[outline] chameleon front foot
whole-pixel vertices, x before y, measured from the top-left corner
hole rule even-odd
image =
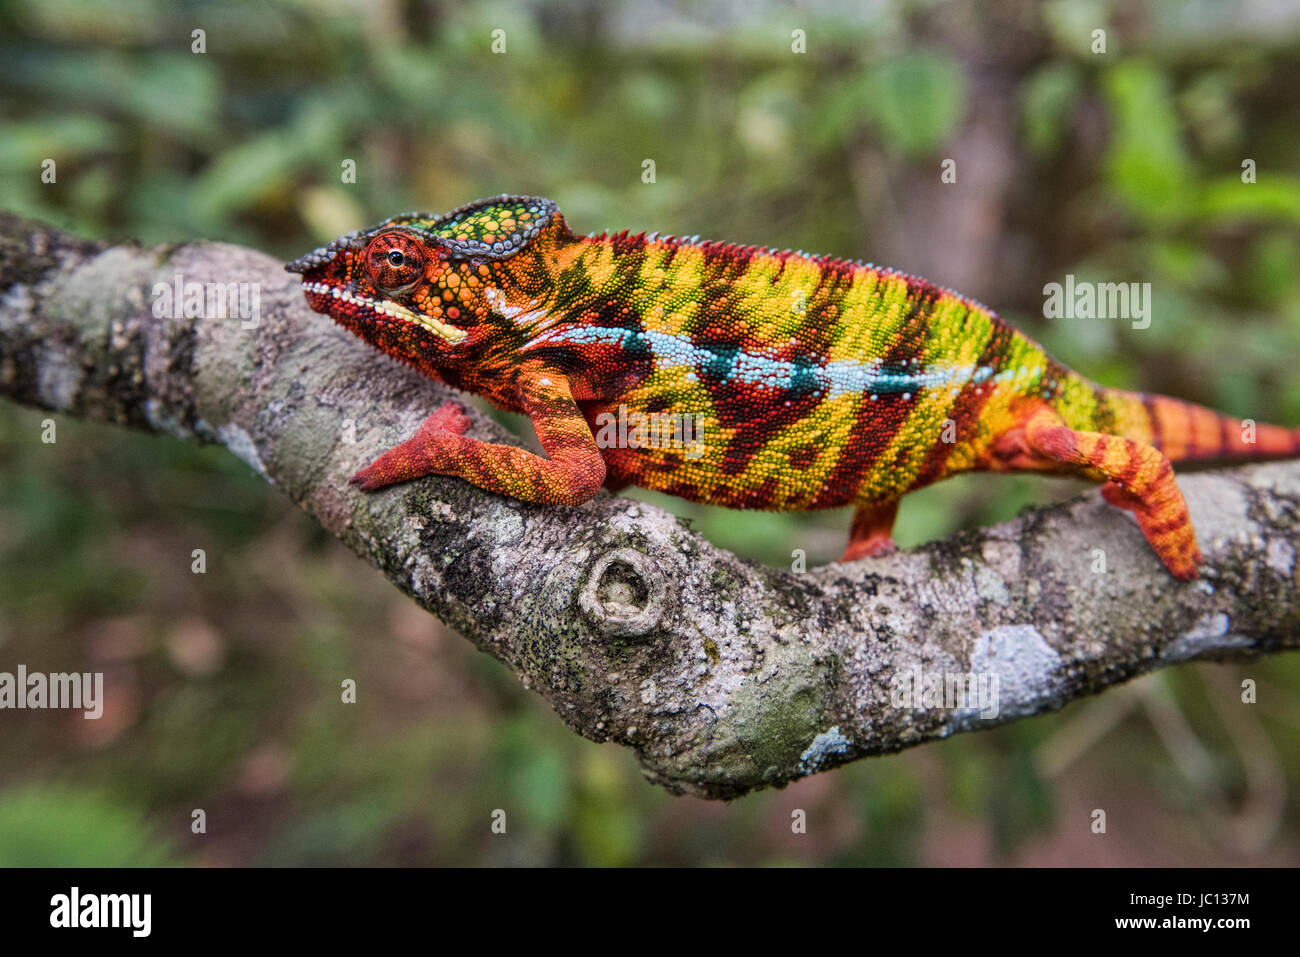
[[[445,474],[450,452],[463,432],[468,428],[470,421],[461,405],[450,402],[443,405],[426,419],[412,438],[390,449],[351,477],[350,482],[367,492],[430,474]]]
[[[462,435],[470,423],[459,404],[447,403],[429,417],[410,440],[392,448],[352,477],[353,483],[368,491],[426,475],[457,476],[489,492],[537,504],[578,505],[594,497],[606,479],[606,467],[598,445],[562,374],[540,365],[528,365],[518,372],[519,402],[528,413],[547,458],[513,446],[478,441]]]

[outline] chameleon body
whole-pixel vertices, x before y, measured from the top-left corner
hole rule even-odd
[[[370,490],[428,474],[455,475],[493,492],[532,502],[577,506],[604,487],[642,486],[703,503],[782,511],[857,506],[844,560],[887,552],[898,501],[905,493],[966,470],[1070,473],[1103,482],[1106,500],[1132,511],[1157,554],[1178,579],[1195,578],[1200,555],[1171,461],[1290,456],[1300,450],[1300,432],[1274,426],[1254,426],[1179,400],[1100,387],[1063,366],[981,304],[924,280],[868,264],[740,245],[629,233],[580,236],[571,232],[554,203],[537,197],[503,196],[466,205],[443,215],[406,214],[343,237],[285,267],[300,274],[308,302],[377,348],[450,385],[530,416],[546,456],[468,438],[463,409],[451,402],[432,414],[413,438],[392,449],[352,478]]]

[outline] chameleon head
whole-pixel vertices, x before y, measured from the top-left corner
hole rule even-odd
[[[285,267],[302,275],[301,285],[309,305],[386,352],[420,366],[446,365],[472,345],[476,329],[486,329],[495,320],[489,297],[496,265],[522,251],[555,217],[556,207],[548,199],[503,196],[466,205],[441,216],[412,213],[395,217],[368,230],[347,234]]]

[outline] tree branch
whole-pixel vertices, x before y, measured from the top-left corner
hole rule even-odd
[[[1181,480],[1207,561],[1202,581],[1181,586],[1166,574],[1130,518],[1092,493],[1001,525],[882,558],[794,573],[762,567],[719,550],[659,508],[604,493],[580,508],[537,507],[489,494],[452,478],[429,478],[368,495],[346,484],[351,472],[406,436],[451,392],[375,352],[309,309],[281,263],[249,249],[205,243],[147,249],[86,243],[42,225],[0,215],[0,392],[20,403],[226,446],[419,603],[516,671],[577,733],[633,747],[648,777],[672,791],[725,799],[856,759],[1046,711],[1149,670],[1194,658],[1244,658],[1300,644],[1300,589],[1295,558],[1300,528],[1300,462],[1184,476]],[[260,322],[250,330],[238,318],[154,318],[154,285],[174,286],[177,274],[187,283],[254,283]],[[997,701],[955,709],[898,697],[908,678],[972,673],[997,681]],[[471,436],[491,441],[515,441],[502,428],[472,410]],[[1100,548],[1108,570],[1094,571]]]

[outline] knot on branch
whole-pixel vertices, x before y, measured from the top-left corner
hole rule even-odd
[[[619,548],[598,556],[579,596],[579,606],[592,625],[607,636],[634,637],[645,635],[660,623],[667,605],[668,584],[662,572],[644,555],[630,548]]]

